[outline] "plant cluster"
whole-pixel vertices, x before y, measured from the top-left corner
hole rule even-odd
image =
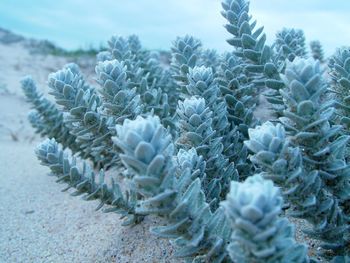
[[[275,47],[278,54],[280,60],[284,61],[287,60],[292,61],[297,57],[306,57],[305,38],[303,31],[302,30],[290,29],[284,28],[284,29],[277,33],[276,36]]]
[[[321,45],[320,41],[316,40],[310,42],[310,47],[312,56],[315,60],[319,60],[320,62],[324,62],[324,53],[322,45]]]
[[[49,167],[58,180],[75,189],[74,195],[84,194],[86,200],[99,199],[105,212],[116,212],[124,219],[124,226],[140,223],[145,216],[152,214],[166,218],[167,225],[152,227],[151,232],[160,237],[170,239],[177,249],[176,255],[190,262],[281,262],[316,262],[308,256],[307,246],[296,243],[293,223],[289,223],[288,216],[309,221],[311,228],[303,230],[311,237],[322,241],[322,256],[334,262],[349,262],[350,170],[347,160],[349,124],[350,53],[347,48],[340,49],[330,60],[329,65],[333,91],[337,95],[329,97],[322,64],[323,60],[321,48],[313,48],[313,59],[307,59],[304,34],[301,30],[284,29],[278,33],[273,47],[267,45],[263,27],[257,28],[249,10],[249,3],[245,0],[224,0],[222,14],[227,20],[226,30],[233,36],[227,42],[234,47],[232,52],[220,55],[216,51],[203,49],[201,41],[191,36],[178,37],[172,44],[170,66],[164,65],[159,54],[144,49],[136,36],[122,37],[113,36],[108,43],[108,49],[97,55],[96,78],[97,88],[87,83],[77,65],[69,64],[62,69],[49,75],[48,84],[56,103],[51,102],[38,92],[32,79],[28,77],[22,81],[23,90],[34,110],[29,115],[29,120],[38,133],[49,138],[37,147],[36,153],[42,164]],[[261,123],[253,114],[261,93],[268,99],[275,114],[271,122]],[[105,179],[104,171],[113,167],[125,169],[120,178]]]

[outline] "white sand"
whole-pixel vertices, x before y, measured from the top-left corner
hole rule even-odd
[[[51,56],[33,55],[19,43],[10,45],[0,45],[0,262],[121,262],[182,262],[173,258],[173,249],[166,240],[159,239],[151,235],[148,230],[158,219],[149,217],[141,224],[131,228],[122,226],[118,214],[105,214],[100,211],[95,211],[98,201],[85,202],[79,197],[73,197],[66,193],[61,192],[65,185],[55,183],[55,178],[48,176],[49,169],[40,165],[34,154],[34,148],[42,139],[35,135],[26,118],[29,106],[25,101],[20,88],[19,80],[26,74],[31,74],[45,94],[48,90],[45,84],[49,73],[58,69],[68,62],[67,59]],[[93,65],[87,73],[91,81]]]

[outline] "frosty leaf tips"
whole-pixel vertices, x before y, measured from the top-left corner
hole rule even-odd
[[[283,29],[277,33],[276,37],[275,46],[278,57],[279,60],[284,62],[287,58],[289,61],[293,61],[296,57],[306,57],[305,38],[303,31],[302,30],[290,29],[285,28]]]
[[[101,209],[106,204],[110,206],[103,211],[106,212],[115,212],[121,215],[122,218],[125,218],[123,225],[127,225],[134,224],[142,220],[143,216],[135,213],[135,196],[129,193],[123,193],[118,183],[112,179],[111,186],[106,184],[104,171],[102,169],[97,175],[93,170],[86,162],[81,163],[83,167],[81,170],[80,165],[76,159],[63,151],[54,139],[47,139],[37,147],[35,151],[38,158],[42,164],[49,167],[54,175],[58,178],[57,182],[67,183],[69,185],[63,190],[65,191],[73,187],[76,191],[71,194],[74,196],[86,194],[82,198],[88,200],[99,199],[102,203],[95,209]]]
[[[306,247],[298,244],[293,240],[294,231],[291,225],[286,218],[280,218],[279,215],[283,201],[278,188],[273,186],[272,181],[265,180],[259,175],[255,175],[246,179],[243,183],[231,182],[231,190],[223,204],[227,217],[231,224],[233,230],[231,238],[231,242],[228,247],[229,255],[234,262],[251,263],[249,262],[264,263],[287,262],[298,262],[303,263],[309,262],[306,252]]]
[[[79,145],[75,142],[76,138],[74,135],[70,134],[68,126],[64,123],[63,118],[63,113],[53,103],[48,100],[41,94],[38,91],[35,83],[31,77],[27,76],[21,80],[21,85],[24,92],[26,96],[27,101],[31,103],[33,109],[28,115],[29,120],[38,133],[39,133],[43,136],[46,136],[50,138],[55,138],[59,142],[66,148],[70,148],[74,153],[79,151]]]

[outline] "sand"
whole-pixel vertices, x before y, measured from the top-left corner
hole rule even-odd
[[[34,154],[34,148],[43,139],[36,135],[27,120],[27,114],[30,105],[26,103],[20,87],[19,81],[24,75],[31,74],[43,93],[48,94],[48,89],[46,85],[47,75],[51,72],[59,69],[71,60],[64,58],[47,55],[33,54],[21,43],[11,44],[0,44],[0,262],[119,262],[182,262],[173,258],[173,249],[167,240],[160,239],[151,235],[148,230],[150,226],[160,223],[158,218],[149,217],[139,225],[132,227],[122,227],[118,214],[106,214],[101,211],[95,211],[98,201],[84,201],[79,197],[72,197],[66,192],[61,192],[65,185],[55,183],[55,178],[48,176],[49,168],[40,165]],[[89,80],[93,81],[93,74],[94,64],[87,71],[83,66],[83,71]]]

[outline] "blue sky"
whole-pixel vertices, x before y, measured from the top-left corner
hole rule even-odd
[[[191,34],[201,39],[205,47],[218,49],[220,51],[227,51],[231,49],[225,40],[230,36],[223,27],[225,21],[220,14],[221,7],[220,0],[102,0],[95,1],[89,0],[61,0],[57,1],[49,0],[0,0],[0,26],[30,37],[51,40],[57,44],[66,48],[86,47],[90,44],[98,45],[106,41],[113,34],[121,35],[138,34],[144,46],[153,49],[168,49],[177,35]],[[264,25],[267,36],[270,43],[274,40],[275,33],[283,27],[303,28],[308,41],[316,39],[321,41],[327,54],[332,54],[336,47],[350,45],[350,0],[251,0],[251,12],[258,21],[258,25]]]

